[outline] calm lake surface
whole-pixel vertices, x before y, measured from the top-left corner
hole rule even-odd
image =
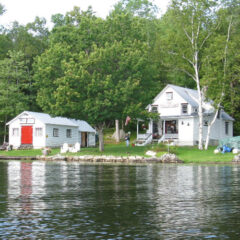
[[[66,163],[26,162],[12,161],[10,162],[0,162],[0,239],[148,239],[240,239],[240,165],[129,165],[85,165],[77,163]]]

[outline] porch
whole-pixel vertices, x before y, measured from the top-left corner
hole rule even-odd
[[[178,120],[176,119],[164,119],[162,118],[158,121],[149,120],[148,127],[145,126],[145,133],[142,133],[143,129],[141,129],[141,126],[143,126],[142,122],[144,121],[138,119],[137,124],[137,137],[136,146],[144,146],[152,142],[157,142],[159,143],[165,140],[178,140]]]

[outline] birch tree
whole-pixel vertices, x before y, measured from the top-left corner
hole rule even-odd
[[[219,72],[223,74],[216,74],[213,77],[213,73],[217,73],[212,69],[215,67],[211,67],[214,63],[210,64],[211,63],[207,62],[208,68],[210,65],[212,78],[211,76],[210,78],[208,74],[204,74],[206,75],[206,80],[208,85],[211,90],[210,89],[208,90],[212,92],[209,94],[208,92],[208,94],[214,101],[215,112],[213,117],[211,121],[209,122],[207,130],[206,141],[204,147],[206,151],[208,148],[210,137],[211,129],[217,118],[218,114],[220,114],[221,109],[220,108],[225,94],[226,86],[228,81],[227,78],[228,52],[229,44],[233,22],[233,16],[231,15],[229,19],[228,27],[227,29],[226,40],[223,42],[225,46],[221,47],[221,37],[217,47],[219,49],[213,48],[215,51],[215,54],[211,55],[216,57],[220,49],[222,52],[222,58],[220,54],[220,59],[222,59],[222,69],[218,69],[218,73]],[[219,54],[217,58],[218,60],[219,58]],[[215,77],[219,75],[221,76],[217,77]]]
[[[207,0],[173,0],[172,4],[163,19],[163,25],[165,28],[165,32],[160,43],[164,52],[169,55],[171,66],[177,70],[183,72],[195,82],[198,95],[198,101],[199,131],[198,148],[202,150],[203,148],[203,103],[205,96],[205,86],[201,84],[202,77],[201,73],[202,69],[202,62],[204,59],[204,51],[207,46],[208,42],[212,35],[217,29],[218,25],[214,18],[215,10],[217,5],[217,1]]]

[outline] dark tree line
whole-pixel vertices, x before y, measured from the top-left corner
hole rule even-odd
[[[238,0],[224,0],[220,1],[204,0],[173,0],[166,13],[162,17],[157,17],[157,8],[151,1],[143,0],[120,0],[105,19],[97,17],[90,7],[86,12],[77,7],[64,15],[58,14],[52,16],[53,28],[48,30],[45,19],[36,17],[35,21],[24,26],[15,22],[9,29],[1,28],[0,41],[0,137],[3,142],[6,135],[5,123],[24,110],[43,111],[53,115],[58,115],[86,120],[96,127],[101,138],[103,130],[116,119],[123,120],[130,114],[133,118],[146,115],[145,106],[151,102],[153,98],[166,84],[170,83],[197,89],[202,93],[202,97],[215,100],[216,106],[223,107],[235,118],[235,134],[240,135],[239,90],[240,56],[239,52],[240,26],[239,15],[240,5]],[[0,5],[0,13],[4,14],[4,7]]]

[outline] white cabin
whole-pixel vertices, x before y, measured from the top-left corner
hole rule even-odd
[[[148,111],[160,113],[160,121],[150,121],[147,130],[145,134],[139,134],[139,125],[138,123],[137,136],[137,140],[143,145],[151,142],[155,139],[159,142],[166,140],[171,140],[180,145],[192,146],[198,144],[199,134],[198,98],[198,94],[196,90],[181,87],[169,84],[155,97],[152,104],[147,107]],[[233,136],[233,123],[234,119],[230,116],[222,109],[221,109],[214,124],[212,125],[210,137],[210,145],[217,145],[219,140],[224,138]],[[205,101],[203,104],[204,117],[203,122],[203,140],[205,141],[206,138],[208,125],[214,117],[215,110],[211,103]]]
[[[61,117],[51,117],[49,114],[33,112],[28,111],[24,111],[6,124],[9,126],[9,144],[13,146],[14,150],[22,146],[28,146],[36,149],[46,147],[59,147],[66,143],[70,144],[74,144],[78,142],[81,144],[81,147],[94,147],[96,143],[95,140],[96,131],[86,122],[81,120],[70,119]]]

